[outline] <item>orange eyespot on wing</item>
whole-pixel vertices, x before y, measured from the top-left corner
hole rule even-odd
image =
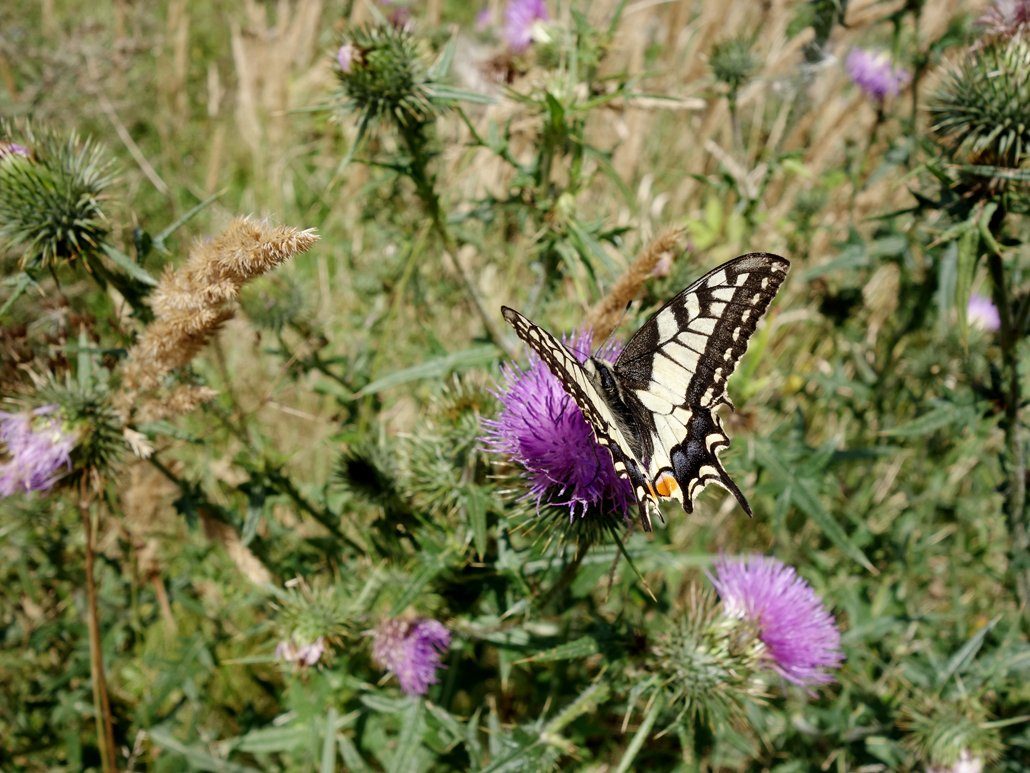
[[[664,472],[656,482],[654,488],[658,495],[667,498],[673,497],[679,489],[679,484],[673,475],[668,472]]]

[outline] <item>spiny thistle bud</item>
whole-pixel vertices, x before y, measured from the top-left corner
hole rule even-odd
[[[240,305],[246,315],[257,327],[276,332],[281,331],[299,318],[304,307],[304,295],[301,287],[287,276],[282,275],[266,276],[243,288],[239,297]]]
[[[734,622],[722,613],[711,591],[692,586],[686,608],[674,630],[660,639],[655,648],[655,660],[670,706],[693,720],[700,720],[712,726],[742,720],[748,703],[766,698],[768,684],[760,677],[759,668],[763,651],[762,643],[754,636],[742,636]]]
[[[363,122],[389,117],[401,127],[410,128],[429,122],[435,113],[434,100],[434,84],[424,63],[423,47],[408,28],[386,24],[353,30],[337,52],[337,76],[354,110],[361,113]]]
[[[929,103],[932,131],[953,159],[961,163],[1013,168],[1020,168],[1026,163],[1030,147],[1030,61],[1030,40],[1027,35],[1019,34],[1009,38],[1001,37],[967,53],[961,61],[951,66]]]
[[[752,41],[750,37],[739,36],[717,43],[714,47],[710,57],[709,63],[715,78],[728,87],[731,93],[736,93],[745,84],[749,81],[757,67],[758,63],[752,52]]]
[[[927,701],[927,709],[922,711],[909,708],[904,710],[899,725],[908,732],[904,743],[925,763],[927,772],[950,773],[981,771],[996,758],[1003,747],[997,730],[989,721],[986,709],[974,698],[968,697],[957,701]]]
[[[0,442],[5,448],[7,461],[0,465],[0,496],[9,496],[17,492],[46,491],[59,482],[68,483],[85,478],[96,486],[109,468],[118,460],[125,448],[123,427],[105,392],[99,389],[81,389],[77,386],[64,387],[52,385],[42,390],[37,397],[46,404],[34,410],[15,413],[0,412]]]
[[[303,666],[313,666],[321,660],[328,647],[340,643],[353,612],[349,609],[348,596],[334,586],[311,588],[301,578],[288,582],[286,590],[278,592],[276,625],[281,634],[274,653],[278,660]]]
[[[81,257],[88,268],[98,259],[108,234],[108,224],[101,207],[105,191],[114,180],[113,165],[103,148],[88,139],[82,141],[74,132],[64,138],[53,132],[35,134],[30,130],[24,130],[23,144],[8,140],[0,141],[0,250],[18,254],[20,266],[51,266],[63,260],[72,261]],[[11,134],[10,127],[0,125],[0,137]]]

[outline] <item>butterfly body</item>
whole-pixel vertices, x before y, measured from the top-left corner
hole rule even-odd
[[[677,499],[689,514],[695,497],[709,482],[717,482],[733,494],[747,514],[752,513],[745,497],[720,464],[717,453],[730,444],[715,409],[729,402],[724,392],[726,384],[757,325],[784,280],[790,262],[769,253],[749,253],[717,267],[672,298],[639,328],[613,363],[591,357],[582,363],[561,342],[514,310],[504,306],[501,311],[519,336],[537,353],[579,406],[598,443],[610,450],[616,471],[633,484],[643,529],[651,531],[650,512],[662,498]]]

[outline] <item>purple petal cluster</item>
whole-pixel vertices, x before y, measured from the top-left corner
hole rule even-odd
[[[275,656],[280,661],[295,663],[304,666],[312,666],[318,663],[325,651],[325,641],[323,636],[307,644],[299,645],[292,636],[290,639],[279,642],[276,647]]]
[[[70,456],[76,442],[76,434],[64,430],[56,405],[49,405],[34,410],[30,413],[13,413],[0,412],[0,441],[6,448],[7,461],[0,465],[0,496],[10,496],[16,493],[49,490],[71,466]]]
[[[840,647],[840,635],[834,619],[815,592],[793,569],[774,558],[755,555],[746,559],[722,559],[715,564],[715,575],[712,579],[728,616],[745,619],[757,627],[759,636],[772,660],[774,669],[785,679],[798,685],[813,685],[832,681],[832,676],[827,671],[839,666],[844,657]]]
[[[529,47],[533,40],[533,28],[536,23],[549,20],[549,15],[544,0],[509,0],[505,10],[505,19],[504,36],[510,50],[517,53],[524,51]]]
[[[343,74],[349,74],[351,70],[356,51],[355,47],[350,43],[346,43],[340,47],[337,53],[337,62],[340,69]]]
[[[996,0],[979,19],[979,23],[988,35],[999,35],[1009,37],[1013,36],[1022,30],[1030,29],[1030,0]]]
[[[430,685],[437,683],[437,672],[441,667],[441,657],[448,649],[452,635],[443,624],[435,620],[422,618],[415,620],[392,619],[383,621],[373,633],[373,658],[382,666],[397,676],[402,691],[409,695],[425,695]]]
[[[989,299],[979,294],[972,294],[967,305],[967,319],[970,326],[993,332],[998,331],[1000,327],[1000,318],[999,311]]]
[[[17,143],[3,141],[5,142],[0,142],[0,160],[9,156],[17,156],[28,157],[30,154],[27,148]]]
[[[487,431],[484,440],[489,450],[509,456],[526,470],[531,486],[529,495],[536,498],[538,508],[545,503],[569,508],[571,517],[584,514],[589,506],[609,507],[626,515],[636,503],[631,485],[616,474],[610,452],[598,444],[591,428],[576,404],[542,360],[532,353],[528,369],[522,370],[515,366],[504,366],[502,388],[496,394],[503,406],[497,419],[483,421]],[[590,337],[585,334],[565,343],[582,363],[590,353]],[[603,356],[610,359],[616,352],[606,351]]]
[[[872,99],[881,102],[887,97],[897,95],[902,87],[910,80],[910,74],[902,68],[895,68],[887,54],[883,52],[876,53],[855,47],[849,54],[845,64],[848,74],[856,85]]]

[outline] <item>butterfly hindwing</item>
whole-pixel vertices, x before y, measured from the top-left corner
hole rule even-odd
[[[746,499],[719,462],[718,452],[730,444],[715,410],[722,404],[730,404],[725,393],[727,381],[747,347],[747,343],[786,276],[789,261],[768,253],[749,253],[715,268],[673,298],[648,319],[629,341],[613,366],[591,358],[584,367],[558,340],[516,312],[504,307],[505,318],[539,355],[580,407],[600,443],[610,449],[618,472],[633,482],[645,530],[650,530],[648,507],[660,498],[676,498],[689,513],[695,496],[710,482],[718,482],[732,493],[747,513],[752,514]]]

